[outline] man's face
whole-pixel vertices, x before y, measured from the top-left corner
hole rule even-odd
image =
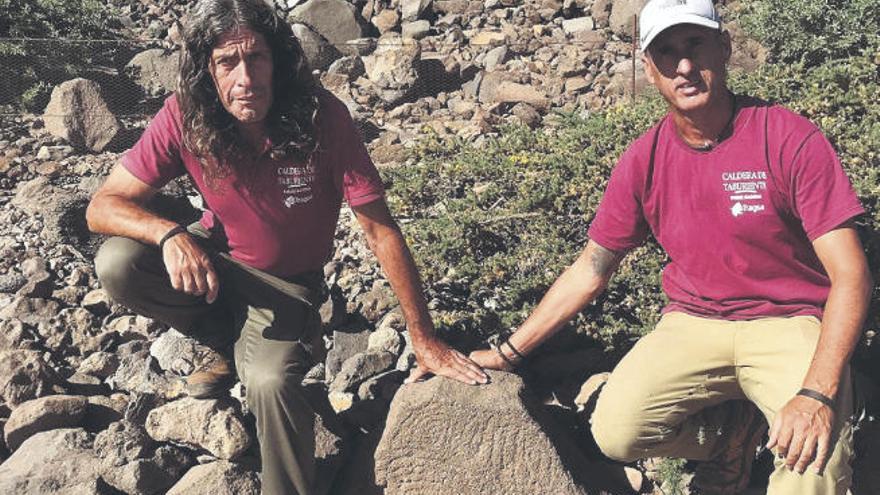
[[[727,33],[692,24],[683,24],[669,28],[656,37],[649,46],[644,57],[647,78],[656,87],[671,106],[681,112],[687,112],[701,109],[726,94],[726,64],[731,54],[730,39]]]
[[[246,124],[258,123],[265,119],[273,100],[272,87],[272,79],[273,65],[271,49],[262,34],[243,28],[225,34],[220,37],[211,54],[210,69],[220,100],[227,111],[240,122]]]

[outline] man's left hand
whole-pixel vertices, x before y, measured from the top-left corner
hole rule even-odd
[[[413,369],[405,383],[412,383],[429,374],[447,377],[472,385],[488,383],[488,377],[480,366],[464,355],[437,338],[433,338],[418,345],[414,344],[417,361],[417,367]]]
[[[771,427],[767,446],[768,450],[776,447],[777,456],[785,458],[785,466],[802,474],[811,463],[816,474],[821,474],[828,459],[831,442],[831,435],[834,413],[830,407],[814,399],[802,396],[795,396],[777,414]]]

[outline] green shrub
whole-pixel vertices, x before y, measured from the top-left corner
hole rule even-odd
[[[587,227],[601,198],[609,174],[619,156],[630,141],[646,130],[662,113],[664,105],[657,99],[647,99],[632,107],[621,106],[585,119],[562,114],[563,124],[556,133],[535,132],[523,127],[507,127],[498,139],[488,141],[484,149],[471,148],[460,143],[445,144],[435,140],[426,141],[416,151],[418,164],[388,172],[392,185],[388,198],[398,215],[406,218],[405,232],[416,251],[420,267],[448,322],[471,320],[472,326],[491,333],[520,324],[564,268],[571,263],[585,243]],[[660,269],[664,258],[653,242],[628,259],[604,296],[573,324],[579,329],[608,339],[619,332],[638,335],[651,328],[664,301],[658,289]]]
[[[826,60],[844,58],[861,53],[866,49],[877,49],[880,33],[880,2],[873,0],[751,0],[743,3],[742,20],[744,27],[763,42],[770,50],[773,60],[783,63],[801,62],[809,66],[819,64]]]
[[[415,165],[389,171],[389,199],[395,211],[407,220],[403,223],[442,323],[491,334],[521,324],[552,283],[584,246],[587,228],[601,198],[611,170],[625,147],[663,115],[665,104],[655,96],[629,104],[622,104],[584,118],[561,114],[562,125],[552,133],[511,126],[479,149],[456,142],[427,141],[414,150]],[[731,85],[735,90],[782,103],[817,123],[836,146],[842,162],[869,213],[861,221],[874,274],[880,273],[880,241],[871,232],[880,232],[880,98],[873,30],[850,30],[856,15],[863,15],[863,25],[874,25],[880,8],[880,0],[818,3],[841,7],[820,31],[808,32],[818,11],[799,0],[791,4],[763,0],[744,3],[740,19],[771,48],[777,61],[749,74],[732,74]],[[601,338],[609,346],[618,339],[634,339],[652,328],[665,301],[660,289],[660,273],[667,259],[654,241],[650,241],[627,257],[605,294],[571,324],[578,330]],[[876,313],[868,321],[869,328],[879,327]]]
[[[4,73],[4,87],[0,88],[0,104],[14,103],[30,111],[40,111],[47,102],[51,86],[82,74],[94,64],[102,64],[118,55],[118,46],[114,43],[85,42],[85,40],[107,39],[117,22],[109,7],[99,0],[0,0],[0,68]]]

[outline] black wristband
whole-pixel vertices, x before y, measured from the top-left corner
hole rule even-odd
[[[509,337],[505,339],[503,343],[507,345],[512,351],[516,357],[520,360],[525,360],[525,356],[521,353],[514,347],[510,341]]]
[[[178,224],[177,226],[168,231],[160,240],[158,245],[161,252],[166,241],[179,234],[187,232],[186,228]]]
[[[830,408],[834,409],[835,405],[834,400],[823,394],[817,391],[807,388],[801,388],[796,394],[807,397],[818,401],[826,405]]]
[[[511,366],[511,368],[516,368],[516,363],[506,356],[503,352],[500,347],[500,345],[496,345],[495,347],[496,351],[499,355],[507,364]]]

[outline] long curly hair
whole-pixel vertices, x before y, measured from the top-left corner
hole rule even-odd
[[[183,144],[200,159],[206,184],[213,188],[219,181],[232,173],[247,185],[256,173],[251,164],[254,151],[236,130],[236,120],[222,105],[209,68],[210,57],[216,43],[223,34],[243,28],[262,34],[271,48],[273,64],[273,103],[266,118],[266,128],[272,144],[270,155],[273,159],[290,158],[305,160],[317,147],[318,86],[311,72],[301,46],[289,26],[265,0],[200,0],[191,11],[183,34],[184,42],[177,96],[182,114]]]

